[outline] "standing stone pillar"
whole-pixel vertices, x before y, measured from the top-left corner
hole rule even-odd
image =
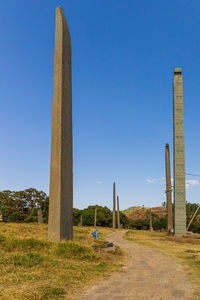
[[[81,227],[83,226],[83,219],[81,214],[80,218],[80,222],[79,220],[78,226]]]
[[[174,140],[174,203],[175,207],[174,216],[174,222],[175,236],[181,236],[186,234],[186,211],[185,188],[185,157],[184,134],[184,124],[183,101],[183,84],[182,73],[181,68],[175,68],[174,71],[173,97],[173,108],[174,128],[174,132],[173,136]]]
[[[40,207],[37,212],[38,216],[38,224],[43,224],[43,220],[42,211]]]
[[[165,156],[166,174],[166,194],[167,202],[166,200],[167,206],[167,222],[168,232],[172,232],[173,230],[173,221],[172,204],[172,195],[171,178],[170,163],[170,159],[169,144],[166,144],[165,149]]]
[[[119,196],[117,196],[117,205],[118,219],[118,229],[120,229],[120,217],[119,204]]]
[[[113,184],[113,229],[117,228],[116,227],[116,213],[115,204],[116,200],[114,199],[116,199],[115,194],[115,181]]]
[[[49,223],[48,230],[48,238],[53,241],[68,240],[72,240],[73,236],[73,220],[72,216],[73,200],[73,178],[72,135],[72,90],[71,67],[71,41],[68,27],[62,7],[56,7],[56,14],[55,37],[54,66],[53,91],[52,124],[51,155],[50,178]]]
[[[153,231],[152,220],[151,208],[150,208],[149,212],[150,222],[150,226],[149,224],[150,228],[150,231]]]
[[[84,226],[83,225],[83,219],[81,214],[80,219],[80,227]]]
[[[97,215],[97,207],[95,207],[95,211],[94,220],[94,227],[96,227]]]

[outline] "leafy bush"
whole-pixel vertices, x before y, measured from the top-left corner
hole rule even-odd
[[[189,229],[189,231],[191,231],[195,233],[200,233],[200,219],[198,218],[196,218],[191,225]]]
[[[167,227],[167,217],[162,217],[160,218],[153,218],[152,221],[152,225],[154,229],[154,230],[158,230],[165,229],[166,231]]]
[[[149,219],[146,218],[142,219],[132,220],[132,226],[134,229],[141,230],[148,230],[149,228]]]

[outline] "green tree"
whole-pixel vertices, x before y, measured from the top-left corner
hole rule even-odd
[[[26,222],[32,222],[37,221],[37,211],[39,207],[44,211],[46,215],[46,220],[48,217],[48,198],[44,192],[35,190],[37,189],[27,189],[23,191],[10,191],[8,190],[0,192],[0,208],[4,219],[9,221]]]

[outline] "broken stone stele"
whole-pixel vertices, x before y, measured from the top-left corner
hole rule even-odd
[[[70,34],[67,22],[65,18],[63,10],[61,7],[56,7],[55,40],[54,63],[53,94],[52,121],[51,154],[50,179],[49,219],[48,230],[48,238],[53,241],[68,240],[72,240],[73,236],[73,220],[72,216],[73,200],[73,182],[72,131],[72,90],[71,67],[71,43]]]
[[[186,234],[186,211],[185,188],[185,156],[184,133],[184,124],[183,101],[183,83],[182,72],[181,68],[175,68],[174,71],[173,97],[173,111],[174,131],[173,135],[174,153],[174,222],[175,236],[182,236]]]

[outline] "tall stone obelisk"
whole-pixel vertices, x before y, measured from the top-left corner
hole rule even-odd
[[[183,85],[182,72],[181,68],[175,68],[174,71],[173,98],[174,97],[173,109],[174,125],[174,132],[173,136],[174,140],[174,207],[175,205],[174,214],[174,222],[175,236],[181,236],[186,234],[186,211],[185,188],[185,156],[184,133],[184,124],[183,101]]]
[[[113,229],[117,228],[116,227],[116,210],[115,205],[116,207],[115,203],[116,201],[115,190],[115,181],[113,184]]]
[[[167,222],[168,232],[172,232],[173,228],[173,221],[172,204],[172,194],[171,177],[170,160],[169,144],[166,144],[165,147],[165,160],[166,178],[166,196],[167,202],[166,200],[167,206]]]
[[[49,222],[48,229],[48,238],[53,241],[68,240],[72,240],[73,236],[73,221],[72,217],[73,199],[73,162],[72,139],[72,89],[71,66],[71,42],[69,29],[64,14],[62,7],[56,7],[55,40],[54,63],[53,94],[52,121],[51,157],[50,176]]]

